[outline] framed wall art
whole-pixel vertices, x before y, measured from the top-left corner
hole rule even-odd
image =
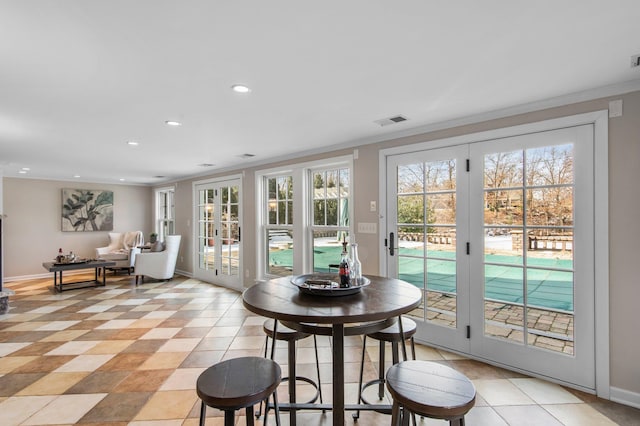
[[[62,189],[62,231],[78,232],[91,231],[113,231],[113,191],[99,190],[69,189]]]

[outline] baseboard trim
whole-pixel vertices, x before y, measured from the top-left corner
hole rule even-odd
[[[44,273],[42,274],[36,274],[19,276],[9,277],[4,277],[3,280],[4,283],[19,281],[36,279],[40,279],[50,277],[53,281],[52,273]],[[65,272],[65,275],[69,274],[70,275],[75,274],[82,273],[82,269],[78,271],[71,271]]]
[[[610,399],[615,402],[630,406],[635,408],[640,409],[640,393],[633,392],[626,390],[614,387],[610,387]]]
[[[182,271],[182,270],[177,269],[176,268],[175,273],[189,278],[193,278],[193,277],[192,273],[186,271]]]

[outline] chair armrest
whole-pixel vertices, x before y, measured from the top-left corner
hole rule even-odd
[[[141,248],[137,247],[132,247],[129,251],[129,259],[130,267],[134,267],[136,258],[141,252]]]
[[[135,259],[134,268],[137,275],[144,275],[148,274],[153,271],[162,270],[166,268],[167,259],[167,255],[166,250],[162,252],[147,252],[136,254]]]

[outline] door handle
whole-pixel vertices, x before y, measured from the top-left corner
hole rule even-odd
[[[389,243],[389,252],[390,256],[394,256],[395,248],[394,246],[395,242],[394,238],[394,234],[395,233],[391,232],[389,238],[390,242]]]

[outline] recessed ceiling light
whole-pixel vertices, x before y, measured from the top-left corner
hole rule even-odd
[[[241,84],[238,84],[231,86],[232,90],[238,93],[248,93],[252,90],[249,87]]]
[[[164,178],[167,176],[161,175],[157,175],[152,177],[156,178]]]
[[[18,173],[21,174],[25,174],[28,172],[25,170],[19,170]]]
[[[245,159],[251,158],[256,156],[254,155],[256,154],[244,153],[246,154],[242,154],[238,157]]]
[[[25,171],[29,171],[31,169],[28,167],[22,167],[21,170]]]
[[[215,165],[211,163],[202,163],[197,165],[200,167],[212,167]]]
[[[124,178],[120,178],[119,181],[123,182],[126,180]]]
[[[140,144],[136,141],[127,141],[127,144],[131,146],[137,146]]]
[[[168,120],[164,122],[170,126],[180,126],[183,124],[181,123],[176,121]]]
[[[82,176],[75,174],[77,175],[73,175],[74,178],[79,178]]]

